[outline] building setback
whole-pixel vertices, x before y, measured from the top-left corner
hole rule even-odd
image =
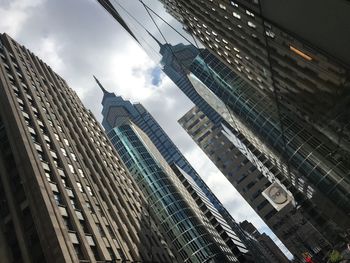
[[[177,261],[157,227],[157,223],[142,210],[148,206],[147,201],[108,140],[103,130],[94,117],[83,105],[74,91],[47,65],[27,49],[14,41],[7,34],[1,34],[0,39],[0,254],[1,262],[7,263],[14,262],[63,262],[106,262],[114,259],[118,262],[138,262],[142,261],[171,262]],[[149,240],[153,240],[151,250]]]
[[[274,178],[268,177],[265,171],[268,171],[268,163],[262,163],[255,156],[249,155],[247,149],[256,152],[252,145],[244,144],[237,146],[232,140],[230,130],[222,125],[217,126],[212,123],[206,115],[195,106],[178,121],[197,144],[207,155],[243,197],[278,237],[295,257],[302,260],[302,255],[306,250],[313,254],[318,254],[322,249],[326,251],[330,248],[328,237],[323,236],[313,225],[312,221],[308,221],[300,211],[294,208],[293,201],[289,199],[279,200],[279,204],[276,208],[274,203],[262,194],[267,189],[273,185]]]

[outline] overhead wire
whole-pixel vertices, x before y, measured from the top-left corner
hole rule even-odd
[[[114,0],[114,3],[120,7],[129,17],[133,20],[142,28],[147,31],[146,27],[138,20],[137,20],[135,16],[131,14],[128,10],[119,3],[118,0]],[[157,56],[160,56],[158,50],[157,52],[149,42],[139,34],[138,37],[139,38],[154,52]],[[135,26],[135,30],[139,31],[138,30]],[[140,42],[138,43],[142,46]]]

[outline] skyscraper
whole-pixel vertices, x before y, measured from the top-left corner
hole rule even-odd
[[[205,214],[228,246],[238,258],[247,253],[245,246],[251,249],[255,250],[245,243],[244,236],[238,225],[193,168],[153,117],[141,104],[133,104],[129,101],[125,100],[121,97],[109,92],[102,86],[100,82],[96,79],[97,82],[104,94],[102,102],[103,108],[102,112],[103,116],[102,123],[106,130],[110,130],[130,119],[138,128],[142,130],[152,142],[160,153],[162,158],[170,165],[174,168],[175,172],[183,183],[188,188],[191,195],[196,197],[197,204],[203,209],[207,209]]]
[[[116,150],[120,153],[121,157],[132,174],[149,202],[149,211],[155,215],[159,219],[160,225],[168,236],[183,262],[237,262],[238,260],[228,248],[217,232],[209,223],[185,188],[158,151],[146,134],[129,120],[124,120],[107,133]]]
[[[269,255],[272,260],[269,262],[274,263],[272,262],[281,263],[288,263],[289,261],[286,257],[280,250],[270,237],[264,233],[261,234],[255,227],[254,225],[249,222],[245,220],[245,221],[241,222],[240,225],[243,229],[256,239],[259,243],[264,249],[265,253]]]
[[[249,154],[259,161],[253,164],[261,168],[261,163],[270,162],[264,168],[263,173],[270,181],[278,179],[288,188],[293,187],[292,193],[297,199],[298,206],[302,204],[307,211],[307,218],[311,219],[320,233],[326,233],[327,239],[335,241],[339,228],[343,231],[348,228],[349,217],[348,198],[349,186],[347,176],[349,169],[343,157],[333,154],[340,150],[335,144],[322,134],[292,114],[280,113],[274,102],[266,95],[261,94],[231,71],[228,67],[208,51],[204,50],[190,64],[189,57],[193,57],[192,46],[160,44],[161,48],[163,70],[217,127],[224,123],[239,133],[238,137],[235,141],[245,138],[243,144],[253,148],[255,152]],[[326,181],[332,182],[333,187],[325,187]],[[242,143],[236,143],[236,147],[242,149]],[[341,183],[335,177],[342,178]],[[332,172],[336,177],[329,176]],[[211,132],[207,131],[206,137]]]
[[[271,176],[270,168],[268,162],[261,162],[253,153],[257,152],[253,145],[247,143],[241,135],[235,135],[243,141],[240,145],[234,140],[233,132],[222,124],[216,125],[201,111],[195,106],[178,121],[192,138],[227,178],[243,197],[264,221],[274,232],[289,250],[296,258],[301,258],[303,253],[306,251],[317,254],[322,250],[328,251],[330,245],[327,234],[325,237],[322,232],[318,231],[302,212],[295,208],[293,196],[288,190]],[[270,192],[276,194],[275,189],[279,189],[279,200],[271,199],[265,194]]]
[[[348,79],[349,75],[347,59],[338,56],[348,54],[344,45],[346,37],[325,28],[329,34],[339,36],[341,44],[336,50],[333,41],[327,41],[314,34],[306,35],[313,30],[319,30],[315,26],[307,25],[304,31],[295,26],[293,21],[288,21],[272,11],[280,8],[280,13],[287,12],[282,7],[267,0],[249,3],[245,1],[216,2],[190,1],[172,1],[162,0],[168,12],[181,22],[190,33],[197,36],[207,48],[191,62],[192,58],[199,52],[192,46],[162,44],[156,39],[161,48],[163,70],[211,120],[219,117],[203,103],[204,95],[211,106],[221,117],[250,141],[279,171],[274,176],[282,181],[286,179],[317,207],[317,217],[323,213],[321,218],[344,229],[349,227],[350,204],[349,200],[350,186],[349,122],[349,98]],[[326,5],[336,8],[341,15],[339,20],[331,17],[330,21],[338,25],[339,32],[345,32],[344,25],[339,21],[347,21],[346,13],[341,8],[342,4],[328,2],[322,4],[322,13]],[[319,14],[312,14],[316,21],[322,22]],[[304,21],[307,12],[302,11]],[[213,92],[218,99],[212,99]],[[285,26],[288,30],[281,29],[281,25]],[[294,7],[302,5],[298,1]],[[317,49],[318,44],[324,48]],[[302,40],[309,38],[309,42]]]
[[[349,200],[350,181],[348,175],[350,171],[348,162],[341,156],[337,155],[339,149],[335,143],[296,116],[280,111],[269,97],[260,94],[246,82],[241,79],[219,60],[209,52],[205,52],[196,58],[190,68],[190,78],[193,82],[194,86],[209,103],[222,109],[224,104],[226,112],[221,113],[222,117],[237,131],[242,135],[259,151],[258,155],[262,160],[266,158],[271,162],[271,170],[274,166],[272,174],[278,179],[286,184],[290,183],[297,191],[312,202],[318,214],[313,216],[323,218],[330,227],[333,221],[339,227],[345,229],[349,227],[349,215],[350,211]]]
[[[146,261],[169,262],[177,261],[166,240],[158,229],[156,222],[144,212],[143,208],[148,206],[146,199],[109,142],[103,130],[89,110],[85,108],[75,92],[67,86],[66,82],[39,58],[5,34],[0,35],[0,254],[1,262],[106,262],[114,259],[120,261]],[[154,242],[151,250],[149,242],[150,237]]]
[[[161,0],[167,11],[183,24],[187,31],[201,41],[201,43],[234,72],[260,93],[268,96],[273,99],[281,110],[295,113],[343,149],[349,152],[350,148],[349,109],[349,97],[350,55],[346,45],[350,41],[347,32],[349,6],[345,1],[322,1],[322,3],[310,3],[306,4],[299,1],[283,5],[272,0],[248,1],[239,0],[235,1],[213,1]],[[328,10],[332,10],[335,15],[329,15]]]

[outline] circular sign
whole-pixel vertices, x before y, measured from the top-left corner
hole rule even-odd
[[[288,199],[287,193],[286,193],[282,187],[278,186],[272,186],[268,191],[268,195],[271,200],[275,203],[277,204],[281,204],[285,203]]]

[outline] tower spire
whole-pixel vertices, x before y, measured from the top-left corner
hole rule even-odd
[[[107,91],[102,85],[97,78],[93,75],[94,78],[96,82],[104,94],[106,94],[111,93]]]
[[[161,48],[165,45],[163,44],[153,35],[146,29],[147,33],[156,41],[160,48]]]

